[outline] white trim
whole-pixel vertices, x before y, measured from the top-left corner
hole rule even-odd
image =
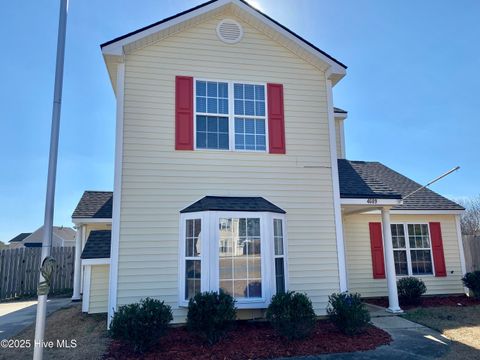
[[[72,218],[72,223],[74,223],[76,225],[88,224],[99,223],[111,223],[113,219],[109,218]]]
[[[75,243],[74,274],[74,287],[73,291],[72,300],[81,300],[81,264],[82,242],[82,234],[85,226],[79,226],[75,235]]]
[[[89,309],[90,297],[91,277],[91,265],[86,265],[84,271],[84,287],[82,305],[82,312],[87,312],[88,314]]]
[[[335,119],[345,120],[348,116],[348,114],[347,113],[335,112],[334,111],[334,115]]]
[[[117,307],[118,268],[119,252],[120,230],[121,193],[122,181],[123,137],[124,107],[124,89],[125,63],[119,63],[117,70],[117,90],[116,95],[117,99],[116,114],[115,160],[114,179],[113,207],[112,212],[111,249],[111,263],[109,277],[108,312],[107,325],[108,326]]]
[[[256,10],[245,4],[237,0],[219,0],[215,2],[177,17],[173,19],[124,38],[103,47],[101,52],[105,55],[124,55],[123,47],[136,41],[148,36],[176,25],[200,15],[204,14],[228,4],[234,4],[255,18],[293,42],[312,55],[329,65],[331,70],[331,74],[345,75],[346,69],[333,60],[284,29],[267,18]]]
[[[340,122],[340,133],[341,149],[341,153],[342,159],[345,159],[346,157],[346,148],[345,139],[344,126],[344,122],[343,120],[339,120]]]
[[[283,228],[284,263],[285,279],[285,289],[288,289],[288,270],[287,233],[285,215],[276,213],[264,212],[208,211],[185,213],[180,214],[179,229],[179,271],[178,278],[179,290],[178,303],[180,307],[188,306],[188,300],[185,300],[185,261],[189,259],[185,257],[185,221],[191,219],[201,219],[201,252],[199,257],[194,258],[201,260],[201,291],[219,291],[219,269],[218,265],[219,259],[219,237],[218,224],[220,218],[260,218],[261,254],[261,266],[262,298],[248,298],[237,299],[236,306],[240,309],[247,309],[266,308],[276,290],[274,245],[273,232],[273,219],[281,219]]]
[[[372,196],[372,198],[341,198],[340,200],[340,204],[343,205],[355,205],[370,206],[373,208],[380,206],[396,206],[402,204],[402,200],[400,199],[379,199]]]
[[[390,211],[391,215],[460,215],[465,211],[463,210],[392,210]],[[374,210],[368,211],[361,213],[363,215],[369,215],[380,214],[380,210]]]
[[[213,79],[194,77],[193,80],[193,103],[194,108],[193,131],[194,151],[204,151],[208,152],[212,151],[217,152],[239,152],[262,153],[269,154],[270,150],[269,148],[268,119],[268,104],[267,83],[263,82],[257,82],[237,80]],[[197,148],[196,127],[196,119],[197,115],[202,116],[223,117],[228,119],[229,149],[219,149]],[[196,100],[197,96],[196,83],[198,81],[209,82],[226,83],[228,88],[228,114],[212,113],[205,113],[197,112]],[[235,117],[242,118],[265,120],[265,150],[258,150],[236,149],[235,146]],[[234,110],[235,97],[234,96],[234,84],[246,85],[254,85],[263,86],[264,88],[265,116],[249,115],[235,115]]]
[[[110,258],[96,258],[92,259],[82,259],[82,265],[107,265],[111,263]]]
[[[464,249],[463,243],[463,239],[461,231],[460,215],[457,214],[455,217],[456,229],[457,238],[459,249],[460,261],[462,273],[462,277],[467,272],[466,265]],[[468,291],[468,289],[465,290]]]
[[[343,229],[339,183],[339,178],[336,145],[336,133],[333,104],[332,81],[328,79],[332,71],[331,68],[325,73],[326,79],[327,105],[328,107],[328,118],[329,136],[330,150],[331,172],[333,192],[334,217],[335,221],[338,265],[339,277],[339,290],[342,292],[348,290],[347,285],[347,273]]]

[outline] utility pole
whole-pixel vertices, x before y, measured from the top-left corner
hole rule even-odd
[[[60,120],[62,92],[66,30],[66,26],[68,6],[68,0],[60,0],[59,26],[58,31],[56,60],[55,79],[51,131],[49,159],[47,182],[45,210],[44,218],[42,247],[41,264],[51,254],[55,192],[58,149]],[[41,360],[43,357],[43,346],[45,330],[46,311],[48,292],[47,293],[38,295],[33,360]],[[39,284],[46,280],[40,272]],[[75,249],[77,252],[81,249]]]

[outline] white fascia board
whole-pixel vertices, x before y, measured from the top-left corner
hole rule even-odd
[[[75,224],[76,225],[99,223],[112,223],[112,219],[110,218],[73,218],[71,222]]]
[[[346,113],[334,112],[334,115],[335,119],[340,119],[344,120],[348,117],[348,113]]]
[[[372,195],[372,198],[341,198],[340,201],[341,205],[359,205],[376,207],[381,206],[395,206],[400,205],[402,204],[402,200],[398,199],[375,199]]]
[[[97,258],[93,259],[82,259],[82,265],[103,265],[110,264],[110,258]]]
[[[391,215],[460,215],[462,214],[464,210],[392,210],[390,211]],[[368,215],[375,214],[380,214],[380,210],[374,210],[363,213],[364,214]]]
[[[208,12],[230,3],[235,5],[276,31],[285,37],[294,42],[306,51],[315,56],[330,66],[331,74],[337,74],[343,77],[346,73],[346,69],[330,58],[321,52],[312,47],[269,19],[267,17],[250,6],[238,0],[219,0],[215,2],[195,10],[179,16],[173,19],[149,28],[103,47],[101,52],[105,55],[114,55],[119,56],[124,55],[123,47],[127,45],[148,36]]]
[[[117,41],[102,48],[102,53],[105,55],[123,55],[123,47],[129,44],[168,28],[203,14],[227,4],[234,1],[230,0],[218,0],[218,1],[195,10],[179,16],[173,19],[144,30],[135,34],[133,34],[123,39]]]

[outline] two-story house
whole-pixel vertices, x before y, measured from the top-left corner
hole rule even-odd
[[[396,279],[401,276],[419,276],[427,285],[429,294],[463,293],[461,278],[465,270],[459,223],[462,207],[427,189],[408,196],[421,185],[377,162],[345,161],[344,123],[348,112],[333,107],[332,88],[346,75],[346,66],[271,18],[241,0],[214,0],[107,42],[101,48],[117,100],[114,192],[85,192],[72,217],[78,231],[77,244],[85,250],[77,260],[75,298],[83,294],[83,311],[112,313],[120,306],[148,297],[158,298],[172,306],[175,322],[185,322],[187,301],[197,292],[222,290],[235,296],[239,318],[261,317],[273,294],[288,289],[308,293],[318,315],[324,315],[330,293],[349,290],[361,293],[363,297],[389,296],[389,311],[399,312]]]

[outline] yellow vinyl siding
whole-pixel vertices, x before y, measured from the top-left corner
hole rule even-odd
[[[369,222],[381,222],[380,215],[352,215],[344,217],[348,282],[350,291],[357,292],[366,297],[388,296],[386,279],[373,279],[369,230]],[[461,281],[462,274],[460,262],[460,255],[458,245],[455,219],[455,215],[391,215],[391,223],[417,223],[440,222],[441,226],[447,274],[447,277],[419,276],[425,283],[427,287],[427,294],[463,293],[463,287]]]
[[[109,274],[109,265],[92,265],[91,268],[90,298],[89,301],[89,309],[88,313],[106,313],[108,309],[108,296]]]
[[[224,17],[217,17],[126,56],[122,191],[118,281],[118,305],[134,302],[149,295],[164,300],[173,308],[176,322],[185,321],[186,310],[178,307],[179,286],[178,281],[179,211],[205,195],[242,196],[262,196],[287,211],[289,288],[307,292],[311,297],[317,314],[324,314],[328,295],[339,288],[329,145],[326,91],[324,73],[240,20],[244,28],[244,39],[239,43],[231,46],[217,39],[215,30],[217,23]],[[176,74],[210,79],[284,84],[286,143],[286,155],[221,151],[174,151],[175,128],[174,99]]]

